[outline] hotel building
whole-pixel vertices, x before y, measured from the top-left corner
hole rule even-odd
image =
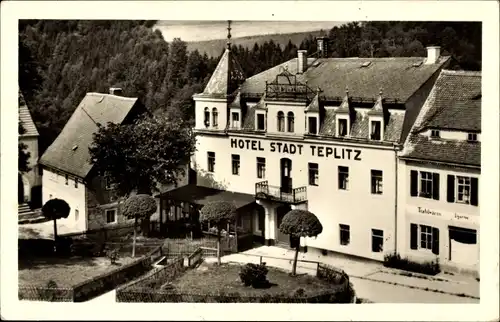
[[[452,58],[440,56],[440,47],[429,47],[427,57],[369,58],[327,58],[328,40],[321,37],[318,41],[318,52],[308,57],[305,50],[299,50],[296,58],[245,79],[243,72],[229,45],[203,92],[194,95],[196,119],[194,130],[197,136],[197,149],[191,165],[197,179],[165,198],[200,204],[212,199],[221,198],[235,201],[240,208],[237,226],[248,231],[266,244],[293,245],[296,241],[278,231],[283,215],[291,209],[306,209],[314,213],[323,224],[323,232],[315,238],[301,238],[301,244],[309,250],[333,251],[382,261],[384,254],[397,249],[396,219],[398,214],[397,203],[399,190],[397,176],[399,163],[397,154],[408,135],[441,70],[450,64]],[[162,216],[168,205],[162,202]]]
[[[439,260],[442,266],[464,270],[479,272],[479,178],[481,170],[481,72],[472,72],[443,70],[437,80],[419,115],[401,152],[399,164],[398,225],[398,249],[401,254],[416,260]]]

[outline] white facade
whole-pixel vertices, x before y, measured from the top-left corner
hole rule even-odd
[[[75,184],[75,177],[69,177],[66,181],[66,176],[62,174],[54,172],[44,167],[42,178],[42,201],[44,205],[48,200],[56,198],[65,200],[70,207],[70,214],[67,218],[59,219],[58,223],[67,227],[69,232],[81,232],[87,230],[87,218],[86,195],[86,189],[81,179]]]
[[[426,261],[439,259],[440,263],[450,267],[474,271],[479,271],[479,232],[480,215],[479,202],[475,205],[471,199],[479,197],[478,189],[472,188],[471,180],[478,180],[480,175],[479,169],[471,168],[460,168],[448,166],[442,164],[412,163],[401,160],[399,168],[399,198],[398,202],[400,206],[398,212],[398,250],[400,254],[419,261]],[[431,173],[439,177],[439,196],[421,197],[422,189],[422,172]],[[411,171],[418,171],[418,196],[411,196]],[[431,233],[428,237],[431,244],[437,243],[439,248],[433,250],[425,240],[427,228],[422,226],[430,227],[438,230],[438,236]],[[411,225],[416,225],[417,233],[415,241],[412,246]],[[453,198],[449,199],[448,185],[453,184],[452,192]],[[463,185],[460,190],[467,192],[459,194],[459,186]],[[455,238],[457,230],[460,236]],[[449,176],[455,177],[450,182]]]

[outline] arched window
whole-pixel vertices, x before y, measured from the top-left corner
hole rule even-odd
[[[288,112],[287,117],[287,123],[288,132],[294,132],[294,113],[292,112]]]
[[[217,127],[218,125],[218,113],[216,108],[213,108],[212,111],[212,123],[213,127]]]
[[[208,107],[205,107],[204,112],[204,123],[205,127],[209,127],[210,123],[210,113]]]
[[[284,132],[285,130],[284,114],[281,110],[277,115],[278,121],[278,131],[280,132]]]

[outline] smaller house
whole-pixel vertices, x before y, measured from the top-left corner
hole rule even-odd
[[[21,91],[19,89],[18,96],[19,105],[18,109],[19,113],[19,124],[24,129],[24,133],[19,134],[19,143],[24,144],[26,147],[25,152],[29,153],[28,164],[30,170],[23,173],[19,172],[19,177],[18,202],[20,206],[20,210],[24,208],[27,212],[30,207],[34,208],[38,207],[41,201],[40,190],[41,192],[41,178],[38,165],[38,140],[39,134],[31,116],[31,115],[25,100]]]
[[[481,72],[442,70],[415,123],[400,155],[398,179],[398,249],[400,253],[415,260],[438,260],[442,265],[464,271],[479,272],[479,249],[480,197],[479,193],[481,166]]]
[[[41,157],[40,163],[43,168],[42,186],[43,184],[43,203],[53,198],[58,198],[66,200],[72,209],[68,218],[61,220],[61,225],[66,226],[68,232],[79,232],[116,225],[127,221],[125,217],[121,216],[119,204],[121,199],[106,178],[97,173],[90,162],[89,147],[93,140],[93,134],[97,132],[99,124],[106,124],[110,122],[118,124],[126,124],[131,122],[135,119],[145,110],[136,98],[125,97],[118,95],[122,90],[111,88],[110,94],[94,93],[87,93],[70,118],[57,138]]]

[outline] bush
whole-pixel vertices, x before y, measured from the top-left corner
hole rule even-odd
[[[111,264],[115,264],[117,259],[118,259],[119,255],[119,253],[118,249],[111,249],[113,250],[108,250],[106,253],[107,258],[109,259]]]
[[[400,269],[409,271],[419,273],[430,275],[435,275],[441,272],[440,266],[438,260],[434,261],[429,261],[421,263],[413,261],[407,258],[402,258],[398,253],[392,253],[384,256],[384,266],[387,267]]]
[[[268,270],[265,263],[259,264],[248,263],[242,267],[239,275],[241,280],[245,286],[251,286],[257,288],[266,285],[268,282],[266,277],[268,272]]]

